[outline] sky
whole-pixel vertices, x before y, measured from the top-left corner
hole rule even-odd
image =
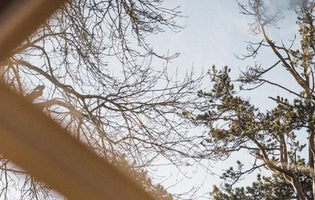
[[[240,14],[236,0],[224,0],[220,1],[214,0],[206,0],[190,1],[184,0],[176,1],[168,0],[166,5],[173,7],[180,5],[180,9],[185,17],[179,19],[179,24],[184,26],[184,29],[178,33],[168,31],[150,38],[152,41],[152,46],[156,49],[161,49],[162,54],[168,52],[173,53],[179,52],[180,56],[176,59],[171,61],[169,68],[175,70],[177,67],[183,71],[193,68],[195,72],[206,71],[214,65],[219,68],[226,66],[232,68],[232,77],[238,77],[240,70],[244,70],[247,66],[252,65],[257,61],[271,66],[275,60],[271,51],[267,50],[255,59],[250,59],[243,61],[237,59],[235,55],[239,56],[246,53],[247,41],[261,41],[261,35],[253,35],[249,29],[249,23],[253,21],[252,18]],[[289,39],[293,39],[296,34],[297,29],[295,12],[292,10],[299,0],[266,0],[266,5],[272,5],[272,13],[277,12],[281,18],[276,27],[267,27],[268,34],[276,41],[281,41],[288,45]],[[251,94],[255,98],[262,103],[266,100],[260,98],[265,95],[259,93]],[[286,73],[281,73],[281,79],[288,83]],[[264,60],[267,56],[271,60]],[[211,85],[204,85],[206,87]]]
[[[183,0],[179,1],[171,1],[170,6],[180,5],[180,9],[185,17],[178,19],[180,25],[184,26],[184,29],[177,33],[173,33],[169,31],[155,36],[153,42],[151,43],[154,47],[161,46],[160,49],[167,49],[171,52],[180,52],[180,57],[172,62],[172,66],[183,65],[188,65],[200,68],[204,67],[207,68],[215,63],[219,65],[223,65],[226,64],[227,58],[232,59],[233,52],[238,51],[237,46],[242,45],[242,41],[238,39],[234,38],[234,31],[237,31],[237,37],[245,37],[248,32],[244,29],[247,25],[245,20],[235,18],[238,14],[237,4],[232,0],[223,1],[207,0],[192,1]],[[223,3],[228,1],[231,3]]]
[[[252,64],[256,61],[260,62],[267,66],[271,66],[275,60],[271,52],[267,50],[263,51],[255,60],[251,59],[244,61],[237,59],[235,55],[246,54],[246,41],[257,41],[261,39],[261,36],[253,35],[249,30],[249,23],[253,21],[251,18],[241,15],[236,0],[200,0],[196,1],[180,0],[176,1],[172,0],[165,0],[166,6],[174,7],[179,5],[183,15],[186,16],[177,21],[186,28],[176,33],[170,31],[150,37],[149,40],[155,50],[164,54],[168,52],[173,53],[180,52],[179,57],[171,61],[169,65],[170,70],[174,70],[178,68],[182,72],[193,68],[195,72],[207,71],[213,64],[218,67],[229,66],[232,70],[232,77],[237,77],[241,69]],[[218,176],[205,173],[201,166],[195,165],[183,169],[186,173],[185,176],[169,166],[159,168],[154,170],[154,174],[159,174],[156,180],[162,180],[162,184],[168,188],[171,193],[179,193],[187,191],[193,187],[198,187],[202,185],[199,189],[197,195],[208,197],[208,194],[212,188],[212,185],[220,183]],[[267,27],[268,35],[276,41],[282,41],[286,44],[289,40],[294,38],[297,30],[293,8],[301,1],[297,0],[266,0],[266,5],[272,6],[271,13],[278,13],[282,17],[276,27]],[[280,92],[270,87],[263,87],[262,89],[254,92],[243,94],[246,98],[250,98],[257,106],[267,109],[271,107],[273,103],[267,98],[266,91],[270,95],[272,90],[275,94]],[[215,167],[210,169],[216,173],[220,173],[225,169],[234,164],[237,159],[244,158],[240,153],[237,156],[227,162],[219,163],[210,163]],[[270,77],[276,79],[285,84],[290,84],[289,76],[280,71],[273,74],[269,74]],[[241,184],[245,185],[250,183],[255,180],[255,175],[251,175]],[[204,84],[205,89],[210,88],[210,81]],[[201,131],[197,129],[193,131]]]

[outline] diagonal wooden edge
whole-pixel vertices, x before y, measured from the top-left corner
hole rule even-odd
[[[67,1],[65,0],[1,0],[0,11],[0,60],[4,59],[4,58],[9,56],[13,49],[15,48],[32,33],[48,18],[59,8]]]
[[[22,97],[9,90],[5,85],[0,84],[0,152],[32,175],[43,181],[56,190],[62,193],[69,199],[118,200],[154,200],[147,193],[128,176],[110,164],[101,159],[84,145],[78,141],[62,128],[33,105],[28,102]]]
[[[87,147],[74,138],[66,131],[49,118],[36,107],[10,90],[5,84],[0,83],[0,152],[12,161],[24,169],[30,174],[62,194],[69,199],[84,200],[88,199],[95,200],[153,200],[133,179],[117,169],[109,163],[101,159]],[[29,35],[57,9],[65,2],[62,0],[16,0],[3,12],[0,13],[0,61],[8,57],[13,50],[20,43]]]

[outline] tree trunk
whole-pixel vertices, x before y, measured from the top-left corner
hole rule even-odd
[[[312,170],[312,174],[313,172],[312,177],[312,195],[314,200],[315,200],[315,175],[314,177],[315,171],[313,166]]]
[[[308,121],[309,137],[309,160],[310,174],[312,178],[312,195],[314,200],[315,194],[315,167],[314,169],[315,161],[315,154],[314,150],[315,146],[314,147],[315,142],[315,138],[314,136],[315,132],[314,128],[313,117],[314,110],[312,108],[311,110],[308,117],[309,123]]]
[[[292,184],[295,191],[297,195],[298,199],[299,200],[307,200],[307,199],[303,191],[303,188],[300,182],[299,181],[298,177],[294,176],[293,178],[292,176]]]
[[[315,173],[314,169],[315,161],[315,150],[314,152],[315,146],[314,147],[315,141],[315,137],[314,121],[314,117],[313,117],[315,112],[314,105],[312,102],[312,96],[310,91],[306,90],[305,91],[307,95],[306,98],[306,106],[308,114],[307,118],[308,122],[307,123],[309,135],[308,139],[309,145],[309,159],[310,175],[312,178],[312,195],[314,200],[315,196]],[[309,81],[307,81],[308,85],[308,89],[309,87]],[[308,78],[305,80],[309,80]]]
[[[311,148],[308,149],[310,149],[309,152],[310,150],[309,154],[310,152],[309,158],[310,156],[310,168],[312,180],[312,195],[314,200],[315,200],[315,171],[314,164],[315,160],[314,157],[315,155]],[[312,140],[311,140],[309,145],[312,145],[314,147],[315,142],[314,139],[315,139],[313,136]]]

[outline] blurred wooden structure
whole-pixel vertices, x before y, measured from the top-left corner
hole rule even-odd
[[[153,198],[141,189],[142,188],[129,177],[109,163],[101,159],[87,147],[73,137],[65,130],[49,118],[36,107],[24,99],[24,97],[19,96],[4,85],[0,83],[0,153],[24,169],[33,176],[42,181],[69,199],[84,200],[153,200]],[[64,3],[64,0],[0,0],[0,61],[9,57],[15,48]]]

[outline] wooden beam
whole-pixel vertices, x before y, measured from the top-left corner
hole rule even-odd
[[[107,162],[101,159],[87,147],[78,141],[43,113],[38,108],[31,104],[22,97],[9,90],[6,86],[0,84],[0,152],[32,175],[43,181],[56,190],[62,193],[69,199],[86,200],[86,199],[99,200],[154,200],[148,194],[127,175]]]
[[[11,52],[28,36],[32,33],[59,8],[67,1],[65,0],[0,0],[0,60],[10,56]]]

